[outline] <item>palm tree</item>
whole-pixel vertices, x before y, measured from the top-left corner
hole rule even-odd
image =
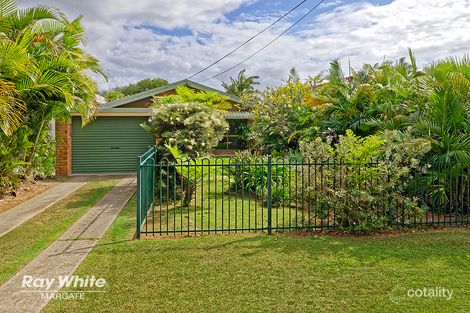
[[[347,129],[352,129],[356,134],[365,135],[368,131],[364,124],[365,120],[369,117],[367,109],[374,102],[377,95],[376,86],[369,84],[369,69],[366,67],[358,71],[353,71],[352,75],[347,77],[342,73],[340,61],[336,60],[330,63],[330,67],[325,76],[327,83],[321,85],[314,89],[313,96],[314,101],[322,107],[320,126],[325,129],[331,129],[338,133],[344,134]]]
[[[6,135],[15,136],[14,132],[18,127],[27,128],[27,138],[32,142],[29,152],[23,155],[23,160],[28,162],[33,169],[37,148],[41,141],[47,140],[44,134],[50,121],[59,117],[69,117],[72,111],[80,112],[84,121],[90,119],[97,106],[95,96],[98,90],[96,85],[87,72],[102,73],[98,61],[83,50],[84,29],[81,24],[81,16],[71,21],[59,11],[42,6],[18,10],[14,0],[0,0],[0,104],[8,104],[1,106],[0,113],[1,128]]]
[[[339,133],[344,133],[347,128],[360,135],[368,135],[387,130],[405,130],[411,123],[411,116],[415,115],[426,94],[423,92],[420,80],[425,74],[417,70],[413,53],[409,50],[411,63],[407,63],[404,58],[395,63],[386,60],[381,64],[370,65],[366,64],[359,70],[350,69],[352,73],[346,78],[341,69],[341,64],[337,61],[332,62],[324,78],[329,82],[314,89],[314,100],[318,103],[323,104],[322,119],[320,123],[323,128],[333,129]]]
[[[469,94],[470,86],[470,59],[468,55],[461,59],[453,58],[448,59],[433,65],[427,69],[428,76],[421,81],[422,86],[430,91],[428,99],[424,106],[419,112],[419,114],[414,121],[414,129],[417,135],[421,136],[430,140],[433,148],[433,158],[442,164],[449,163],[460,163],[466,166],[470,166],[470,98]]]
[[[425,75],[425,73],[417,70],[415,58],[410,48],[409,53],[410,63],[406,63],[405,58],[401,58],[398,62],[385,61],[380,65],[368,65],[370,78],[370,84],[377,86],[378,95],[377,99],[368,109],[369,118],[365,121],[365,125],[378,132],[386,130],[404,130],[412,124],[412,118],[416,113],[424,100],[425,96],[419,82]]]
[[[253,93],[255,89],[253,85],[259,85],[260,83],[258,82],[259,76],[246,76],[245,73],[246,69],[242,69],[238,74],[237,78],[230,77],[230,84],[223,82],[222,86],[227,93],[234,95],[240,98],[244,98],[249,95]]]

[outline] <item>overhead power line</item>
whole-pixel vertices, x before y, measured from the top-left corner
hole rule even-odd
[[[190,79],[200,74],[218,63],[234,53],[257,37],[276,24],[299,7],[304,3],[308,1],[309,0],[303,0],[294,7],[291,9],[286,13],[277,19],[269,25],[248,39],[237,47],[226,54],[212,63],[195,73],[186,79]]]
[[[229,68],[211,77],[201,81],[202,82],[204,82],[213,79],[230,71],[234,69],[252,58],[268,47],[289,31],[298,24],[309,15],[322,4],[326,0],[321,0],[321,1],[317,3],[314,7],[307,12],[287,29],[273,39],[260,49],[255,52],[240,62]]]

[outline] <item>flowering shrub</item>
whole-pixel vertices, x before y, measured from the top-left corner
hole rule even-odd
[[[214,147],[218,144],[223,137],[224,133],[228,130],[228,125],[224,118],[218,111],[200,103],[167,103],[153,106],[153,114],[148,123],[141,125],[147,130],[155,134],[159,146],[167,145],[176,146],[182,154],[186,154],[190,157],[194,157],[208,153]]]

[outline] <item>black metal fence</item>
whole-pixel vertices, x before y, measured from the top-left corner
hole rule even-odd
[[[153,205],[145,213],[140,213],[141,224],[140,233],[146,235],[178,235],[264,231],[268,233],[275,231],[316,229],[320,230],[339,228],[359,231],[373,228],[415,226],[420,225],[455,226],[470,225],[470,184],[469,169],[458,165],[423,164],[412,168],[378,160],[359,163],[347,162],[343,160],[278,159],[274,160],[270,157],[245,159],[236,157],[220,158],[171,161],[164,159],[155,164],[155,189]],[[147,183],[153,183],[150,175]]]

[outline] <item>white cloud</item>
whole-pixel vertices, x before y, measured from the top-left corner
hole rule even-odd
[[[247,13],[232,21],[227,18],[226,14],[255,0],[201,0],[196,2],[188,0],[157,1],[145,0],[112,0],[92,1],[26,0],[21,2],[21,6],[36,3],[47,3],[63,9],[72,17],[81,13],[85,15],[84,22],[87,29],[88,44],[87,49],[101,60],[103,66],[110,78],[109,85],[103,84],[104,88],[138,80],[147,77],[162,77],[172,81],[185,78],[224,54],[269,24],[274,19],[272,10],[264,15]],[[303,76],[315,74],[328,66],[328,62],[336,58],[354,65],[379,62],[385,58],[395,59],[406,55],[408,46],[413,49],[421,65],[434,59],[469,52],[470,42],[470,0],[396,0],[386,5],[374,5],[369,2],[361,2],[346,4],[340,1],[332,1],[337,6],[325,13],[305,19],[300,26],[244,65],[250,75],[260,75],[264,85],[278,84],[292,66],[297,67]],[[288,22],[283,22],[258,38],[243,49],[197,78],[203,79],[223,70],[244,58],[261,47],[288,26]],[[142,24],[169,30],[189,28],[191,35],[172,36],[154,31],[148,28],[134,28]],[[218,88],[221,82],[214,80],[209,83]],[[230,75],[237,75],[235,69]]]

